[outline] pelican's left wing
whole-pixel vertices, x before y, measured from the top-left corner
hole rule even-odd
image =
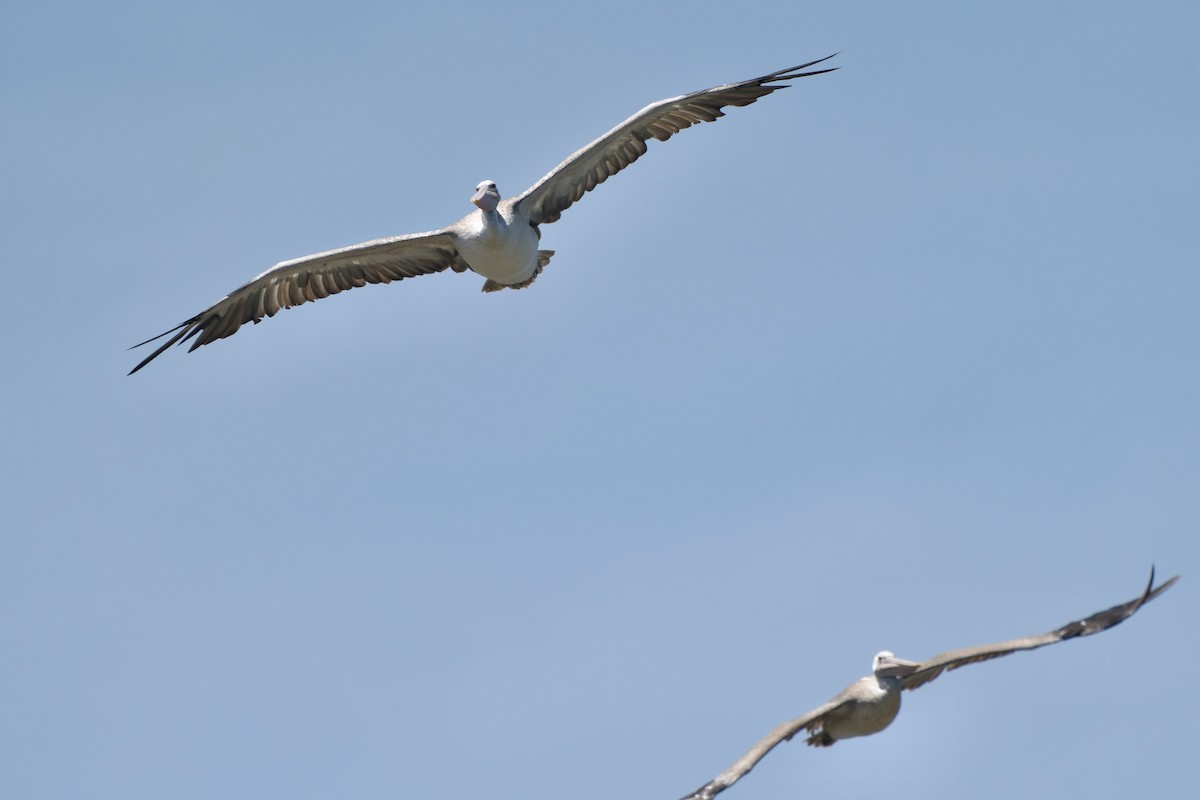
[[[274,316],[279,310],[323,298],[341,291],[370,284],[386,283],[452,268],[458,272],[469,268],[457,252],[455,232],[452,227],[440,230],[380,239],[279,263],[212,305],[174,328],[133,347],[139,347],[171,334],[175,334],[130,371],[132,375],[174,344],[196,338],[188,352],[218,339],[233,335],[243,324]]]
[[[713,121],[723,115],[722,108],[728,106],[745,106],[787,85],[779,82],[829,72],[836,68],[800,71],[833,57],[827,57],[749,80],[719,86],[659,101],[647,106],[618,126],[573,154],[512,202],[515,208],[525,208],[533,225],[557,221],[562,212],[589,191],[639,158],[647,149],[646,141],[652,137],[663,142],[681,130],[699,122]]]
[[[1112,628],[1137,612],[1142,606],[1172,586],[1180,577],[1175,576],[1158,586],[1154,587],[1154,571],[1152,567],[1149,583],[1139,597],[1079,620],[1073,621],[1055,630],[1039,635],[945,652],[919,664],[913,672],[902,679],[903,689],[915,689],[935,679],[945,671],[1007,655],[1015,652],[1034,649],[1078,637],[1087,636]]]
[[[716,795],[729,787],[746,774],[777,745],[792,738],[796,734],[805,729],[812,729],[831,712],[853,701],[847,690],[825,704],[803,715],[776,727],[729,767],[713,779],[680,800],[711,800]]]

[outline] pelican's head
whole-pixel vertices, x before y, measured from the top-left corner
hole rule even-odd
[[[913,673],[920,664],[895,657],[890,651],[882,651],[874,656],[872,670],[875,678],[895,678],[904,677]]]
[[[486,213],[491,213],[495,210],[501,198],[495,182],[490,180],[484,180],[477,185],[475,194],[471,198],[471,202]]]

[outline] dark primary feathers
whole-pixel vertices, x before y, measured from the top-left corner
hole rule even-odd
[[[788,86],[778,82],[831,72],[837,68],[831,68],[802,72],[806,68],[828,60],[831,56],[748,80],[714,87],[652,103],[604,135],[574,153],[515,200],[515,206],[523,208],[534,224],[551,223],[559,219],[562,212],[589,191],[639,158],[647,149],[646,141],[652,138],[665,141],[678,132],[697,123],[715,120],[724,115],[721,109],[726,106],[747,106],[764,96]]]

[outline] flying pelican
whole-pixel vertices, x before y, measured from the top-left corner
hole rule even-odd
[[[681,800],[709,800],[745,775],[778,744],[789,740],[802,730],[809,734],[805,743],[815,747],[829,747],[839,740],[876,733],[886,728],[899,713],[901,692],[918,688],[933,680],[947,670],[1104,631],[1124,621],[1176,582],[1178,575],[1155,588],[1153,567],[1149,582],[1139,597],[1040,635],[944,652],[920,663],[903,660],[884,650],[873,658],[872,674],[853,683],[825,704],[795,719],[779,725],[718,776]]]
[[[174,344],[196,339],[188,351],[235,333],[241,325],[275,315],[280,310],[370,283],[384,283],[450,269],[456,272],[473,271],[485,277],[483,292],[529,287],[547,264],[555,251],[538,249],[539,225],[555,222],[572,203],[644,154],[650,137],[663,141],[692,124],[717,120],[725,106],[745,106],[787,85],[783,81],[825,73],[837,68],[801,71],[834,57],[828,57],[745,81],[730,83],[653,103],[570,156],[521,195],[503,201],[494,180],[481,180],[470,200],[478,210],[440,230],[381,239],[281,262],[185,322],[134,347],[175,334],[130,371],[132,375]]]

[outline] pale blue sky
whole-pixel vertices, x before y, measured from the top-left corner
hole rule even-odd
[[[903,3],[507,4],[427,4],[45,3],[7,10],[0,32],[0,234],[9,253],[0,556],[0,796],[8,798],[676,798],[706,781],[776,723],[813,707],[865,672],[880,648],[919,660],[944,649],[1045,630],[1136,595],[1152,562],[1184,580],[1127,624],[1098,637],[959,671],[912,695],[889,731],[822,751],[786,744],[724,798],[839,797],[1160,797],[1197,789],[1199,489],[1200,7],[1182,3]],[[542,230],[556,259],[530,291],[481,295],[479,276],[446,274],[352,292],[294,310],[189,355],[174,349],[131,379],[129,345],[173,326],[280,259],[453,222],[481,178],[517,194],[576,148],[650,101],[840,52],[839,67],[661,145]]]

